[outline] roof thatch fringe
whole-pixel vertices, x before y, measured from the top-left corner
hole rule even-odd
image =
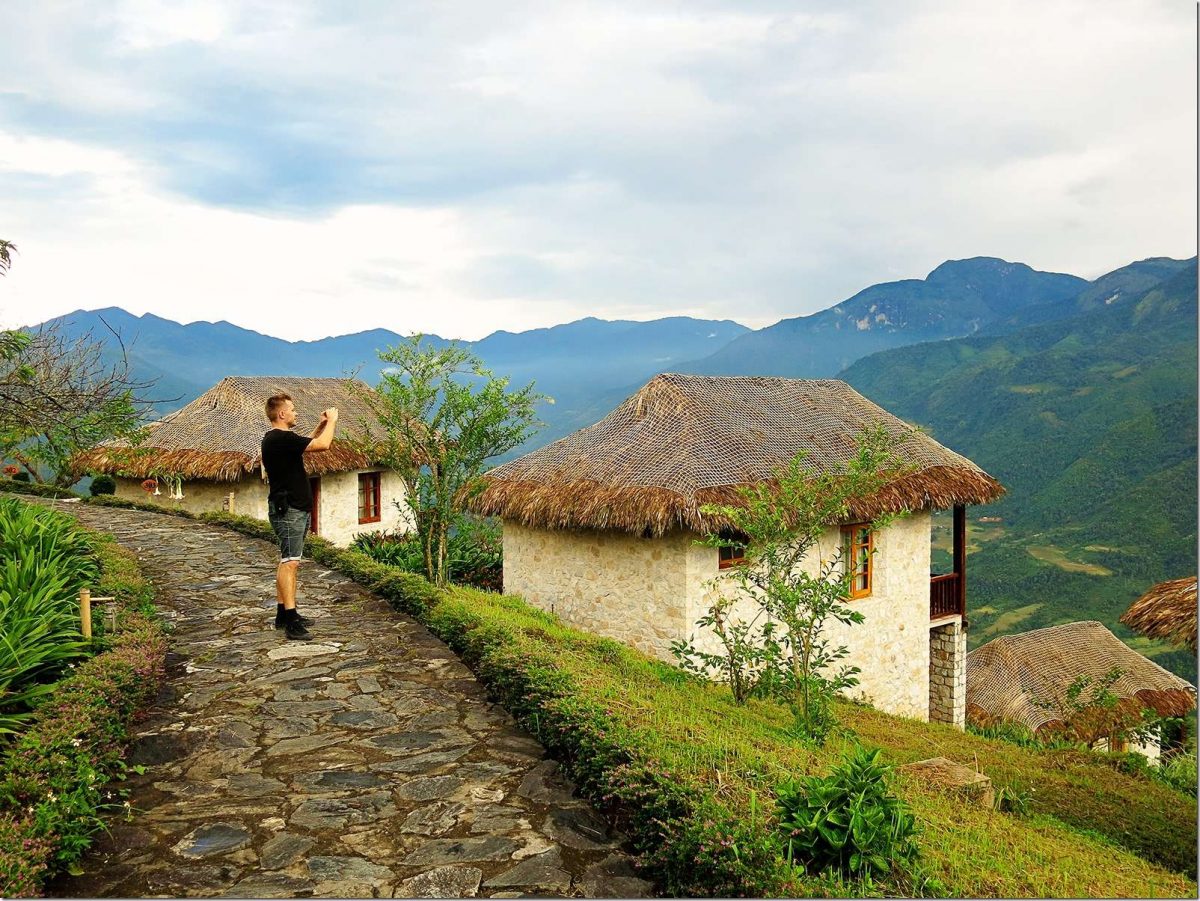
[[[658,537],[677,528],[706,533],[729,526],[727,518],[700,512],[707,505],[738,506],[744,502],[741,490],[755,483],[748,483],[700,489],[688,496],[666,488],[650,486],[610,486],[592,482],[541,483],[492,479],[469,505],[478,515],[501,516],[531,527],[555,529],[610,529]],[[883,514],[988,502],[1005,493],[1002,486],[982,471],[950,467],[935,467],[892,482],[872,498],[853,503],[848,521],[867,520]]]
[[[100,446],[75,456],[72,469],[79,475],[89,472],[104,472],[115,476],[141,479],[168,472],[189,480],[196,479],[233,482],[259,469],[259,457],[233,451],[168,450],[152,447],[133,448],[114,446]],[[311,476],[372,467],[374,460],[336,440],[328,450],[305,453],[303,457],[306,472]]]
[[[1196,689],[1189,683],[1128,647],[1099,622],[1086,620],[998,638],[970,652],[967,659],[967,715],[970,722],[984,726],[1000,721],[1021,723],[1035,733],[1062,722],[1055,712],[1040,705],[1061,702],[1071,684],[1080,676],[1097,680],[1118,667],[1123,673],[1109,690],[1126,709],[1138,705],[1149,707],[1162,716],[1180,716],[1196,706]]]
[[[1187,648],[1193,652],[1197,650],[1197,576],[1166,581],[1154,586],[1131,605],[1119,621],[1134,630],[1149,637],[1165,640]]]
[[[816,474],[837,471],[855,455],[860,434],[870,427],[882,427],[894,441],[898,466],[907,472],[873,496],[854,504],[852,518],[867,519],[885,513],[985,503],[1001,497],[1004,487],[973,463],[882,409],[840,381],[741,377],[721,378],[666,374],[656,377],[599,422],[486,473],[483,489],[468,502],[474,512],[513,520],[532,527],[567,529],[609,529],[656,536],[676,528],[705,531],[729,525],[720,518],[700,513],[703,505],[739,505],[741,487],[771,484],[779,471],[798,453],[804,453],[804,465]]]
[[[354,445],[370,442],[370,428],[379,421],[371,406],[372,390],[364,383],[349,379],[286,377],[227,377],[192,402],[147,427],[148,438],[136,449],[121,441],[106,442],[75,456],[70,463],[76,476],[96,471],[129,478],[145,478],[166,473],[189,479],[233,481],[260,468],[261,439],[271,426],[263,408],[268,397],[282,391],[292,395],[297,412],[296,432],[307,435],[315,429],[322,409],[339,407],[338,436],[328,450],[304,454],[305,470],[311,475],[366,468],[376,462]]]

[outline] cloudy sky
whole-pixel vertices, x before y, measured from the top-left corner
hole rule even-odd
[[[586,317],[649,319],[671,314],[734,319],[755,327],[824,308],[874,282],[924,275],[945,259],[989,255],[1089,277],[1148,256],[1192,256],[1196,242],[1196,9],[1188,2],[746,2],[318,2],[17,2],[6,5],[0,49],[0,235],[20,248],[9,276],[0,282],[0,325],[29,324],[76,309],[115,305],[183,321],[222,319],[292,340],[379,327],[470,338]]]

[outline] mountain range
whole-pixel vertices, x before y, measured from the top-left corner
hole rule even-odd
[[[1195,658],[1131,636],[1115,623],[1127,605],[1154,582],[1196,572],[1196,261],[1156,258],[1135,262],[1090,281],[989,257],[944,262],[926,277],[872,285],[820,312],[753,331],[735,322],[675,317],[645,322],[590,319],[518,333],[501,331],[465,345],[495,371],[521,385],[530,381],[555,401],[538,409],[546,427],[517,454],[597,421],[658,371],[844,378],[867,396],[975,460],[1010,489],[1004,501],[972,512],[971,596],[973,645],[1006,632],[1086,618],[1099,619],[1140,650],[1195,681]],[[121,335],[137,378],[153,381],[160,414],[178,408],[227,375],[338,376],[356,372],[370,383],[379,377],[377,351],[402,339],[398,333],[378,329],[314,341],[289,342],[222,322],[181,324],[149,314],[139,317],[113,307],[70,314],[53,321],[70,334],[90,332],[117,352],[111,329]]]

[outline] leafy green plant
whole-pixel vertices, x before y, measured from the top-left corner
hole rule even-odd
[[[839,692],[857,685],[858,668],[841,663],[849,652],[845,646],[835,646],[825,633],[825,623],[834,621],[847,625],[864,622],[863,614],[844,603],[850,598],[853,566],[842,566],[844,547],[821,548],[821,538],[832,528],[850,521],[854,507],[905,471],[893,453],[895,440],[880,426],[860,434],[855,455],[844,465],[820,472],[808,469],[803,451],[777,470],[773,480],[739,488],[739,503],[702,506],[703,513],[729,525],[706,536],[703,543],[716,548],[744,547],[745,564],[733,567],[710,584],[717,597],[702,622],[716,631],[725,653],[711,656],[690,640],[671,649],[686,667],[695,670],[717,669],[744,699],[762,679],[791,708],[798,735],[821,743],[834,726],[832,701]],[[744,599],[752,611],[748,622],[732,623],[730,597]],[[761,615],[771,626],[758,653],[748,648]],[[882,529],[892,517],[878,516],[869,528]]]
[[[448,548],[451,535],[463,524],[466,502],[483,488],[482,476],[488,460],[523,444],[537,429],[534,405],[545,398],[534,392],[532,383],[510,392],[508,378],[495,375],[476,357],[454,341],[443,347],[422,345],[422,336],[417,335],[379,353],[379,359],[386,365],[376,389],[361,396],[377,415],[377,423],[361,422],[365,435],[351,441],[397,473],[404,484],[422,548],[425,575],[440,588],[449,583]]]
[[[915,860],[919,854],[914,838],[917,831],[915,821],[906,804],[889,793],[887,783],[889,768],[880,761],[881,751],[859,746],[827,777],[813,776],[783,783],[777,790],[779,829],[785,839],[787,859],[815,874],[831,870],[842,875],[863,878],[888,876],[897,864]]]
[[[758,626],[763,610],[749,622],[730,617],[737,599],[729,597],[719,597],[695,624],[702,629],[711,629],[721,645],[721,653],[710,653],[697,646],[694,639],[672,641],[670,649],[684,671],[725,682],[730,687],[735,703],[743,705],[752,697],[763,697],[776,694],[783,679],[783,649],[775,634],[778,624],[770,620]]]
[[[92,481],[90,488],[90,492],[92,496],[107,495],[114,495],[116,491],[116,481],[111,475],[105,474],[95,475]]]
[[[80,635],[76,600],[80,587],[95,584],[101,572],[86,537],[68,516],[28,505],[5,497],[0,500],[0,735],[18,732],[38,702],[54,690],[54,682],[71,662],[88,655],[91,651]]]
[[[1197,793],[1198,782],[1197,775],[1197,756],[1194,750],[1188,753],[1177,753],[1163,760],[1158,767],[1151,769],[1152,776],[1163,783],[1190,797],[1195,797]]]
[[[68,517],[42,508],[27,507],[13,515],[15,501],[0,501],[0,555],[13,562],[13,548],[27,542],[52,558],[56,547],[61,552],[57,565],[62,572],[74,565],[100,593],[114,597],[121,629],[107,642],[112,649],[80,662],[40,697],[36,708],[22,724],[24,729],[0,750],[0,896],[39,896],[46,878],[75,867],[103,825],[105,815],[129,809],[120,803],[120,790],[112,783],[125,779],[124,750],[133,713],[155,697],[165,675],[166,638],[162,623],[151,611],[152,588],[139,572],[135,556],[106,537],[88,534]],[[16,559],[17,571],[29,576],[29,562]]]
[[[448,537],[446,562],[449,582],[498,592],[502,586],[502,546],[499,527],[489,520],[467,516]],[[380,563],[398,567],[409,573],[425,574],[425,558],[423,544],[419,536],[386,533],[362,533],[355,536],[352,547]]]

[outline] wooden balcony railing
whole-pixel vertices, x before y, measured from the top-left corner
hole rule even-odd
[[[931,576],[930,585],[930,618],[935,619],[946,616],[965,614],[965,607],[962,589],[962,580],[957,572],[948,574]]]

